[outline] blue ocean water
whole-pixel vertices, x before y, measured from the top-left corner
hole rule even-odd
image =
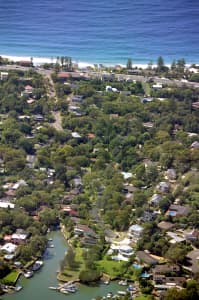
[[[79,61],[103,63],[125,63],[128,57],[132,58],[135,63],[147,63],[151,60],[155,62],[158,56],[162,55],[166,62],[170,62],[174,59],[185,58],[187,62],[199,63],[199,0],[102,0],[0,0],[0,54],[18,56],[36,56],[43,57],[70,56],[75,60]]]

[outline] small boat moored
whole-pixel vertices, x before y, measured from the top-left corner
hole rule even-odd
[[[122,286],[127,286],[127,281],[125,280],[121,280],[117,283]]]
[[[27,278],[31,278],[33,275],[34,274],[33,271],[27,271],[23,273],[24,277]]]
[[[126,294],[126,292],[124,291],[118,291],[117,294],[121,296],[125,296]]]
[[[58,290],[58,288],[56,287],[50,286],[49,289],[54,290]]]
[[[18,292],[19,291],[24,287],[21,286],[17,286],[13,289]]]
[[[36,271],[40,269],[43,265],[43,261],[39,260],[37,260],[34,264],[32,268],[33,271]]]

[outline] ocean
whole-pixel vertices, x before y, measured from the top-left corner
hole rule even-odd
[[[132,58],[133,62],[137,64],[146,64],[151,60],[154,64],[160,55],[164,58],[165,62],[169,63],[174,59],[185,58],[187,63],[199,63],[199,0],[110,0],[0,0],[0,55],[5,55],[23,57],[36,57],[41,59],[46,58],[52,59],[58,56],[71,56],[76,62],[111,64],[125,64],[128,58]]]

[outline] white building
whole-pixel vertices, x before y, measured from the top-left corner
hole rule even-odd
[[[1,251],[4,251],[8,253],[9,254],[10,254],[14,253],[17,247],[15,244],[11,243],[6,243],[5,245],[1,247]]]
[[[2,79],[0,80],[7,80],[8,76],[8,72],[1,72],[0,78]]]
[[[15,205],[15,204],[8,202],[1,202],[0,200],[0,208],[7,208],[14,209]]]
[[[134,242],[137,242],[139,239],[143,231],[143,227],[137,224],[135,224],[129,227],[129,232],[128,234]]]

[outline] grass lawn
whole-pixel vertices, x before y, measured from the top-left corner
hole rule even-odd
[[[79,247],[75,248],[75,260],[77,264],[77,267],[75,269],[71,269],[67,267],[63,272],[58,274],[57,279],[61,281],[66,281],[77,280],[79,278],[79,274],[84,267],[83,253],[83,249]]]
[[[20,271],[18,270],[14,270],[12,271],[6,276],[2,279],[2,282],[12,284],[10,285],[14,285],[15,284],[20,273]]]
[[[28,262],[24,267],[24,269],[27,269],[34,264],[35,260],[32,260]]]
[[[97,261],[97,266],[98,266],[100,271],[109,275],[111,279],[113,279],[118,276],[122,275],[126,272],[127,268],[126,267],[126,263],[121,261],[107,260],[105,257],[104,259],[98,262]]]

